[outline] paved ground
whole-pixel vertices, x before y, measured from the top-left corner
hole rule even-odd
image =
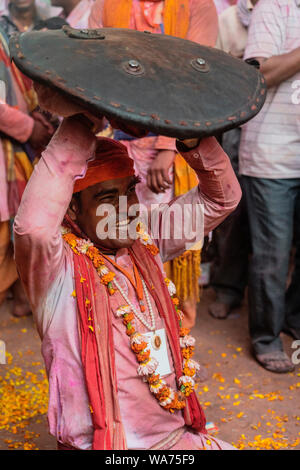
[[[199,398],[205,409],[207,420],[213,422],[219,429],[218,436],[240,448],[251,449],[272,449],[283,448],[300,450],[300,366],[291,374],[279,375],[270,373],[261,368],[250,356],[247,326],[247,306],[236,310],[226,321],[214,320],[207,314],[207,304],[214,297],[210,289],[206,289],[203,294],[194,335],[197,340],[196,357],[207,370],[208,374],[207,381],[198,385]],[[10,301],[0,308],[0,340],[5,341],[7,354],[7,364],[0,367],[0,449],[33,449],[50,450],[56,447],[55,439],[48,434],[46,414],[47,402],[47,381],[45,377],[43,363],[40,353],[40,342],[31,317],[16,319],[10,316]],[[292,340],[286,336],[283,338],[287,353],[291,355],[295,351],[291,348]]]

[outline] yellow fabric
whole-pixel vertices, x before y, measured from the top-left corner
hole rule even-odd
[[[12,243],[10,237],[10,224],[8,220],[4,222],[0,222],[0,305],[4,301],[6,296],[6,292],[14,283],[18,278],[16,266],[14,260]]]
[[[15,156],[16,174],[18,169],[19,169],[19,173],[21,173],[23,177],[26,182],[28,181],[33,171],[33,166],[25,152],[17,152],[16,151]],[[19,178],[17,174],[17,179],[21,179]]]
[[[190,300],[195,302],[199,301],[200,296],[198,280],[201,273],[200,267],[201,259],[201,249],[194,249],[201,244],[196,244],[193,250],[190,250],[170,262],[170,266],[165,266],[176,286],[177,294],[181,301]],[[194,187],[198,185],[198,179],[196,174],[192,168],[188,165],[181,155],[177,154],[175,158],[174,167],[174,192],[176,197],[186,193]]]
[[[189,25],[189,0],[165,0],[164,17],[164,22],[165,34],[166,34],[182,38],[185,38],[188,31]]]
[[[2,139],[2,143],[4,150],[6,158],[7,164],[7,182],[13,182],[17,180],[24,181],[28,181],[31,175],[33,170],[33,166],[28,157],[26,153],[21,151],[17,152],[14,152],[13,143],[8,139]]]
[[[34,89],[29,89],[31,90],[26,90],[24,93],[24,97],[28,107],[28,110],[31,112],[37,108],[38,104],[38,100],[36,92],[35,93]]]
[[[196,174],[194,170],[189,166],[181,155],[177,154],[175,158],[174,167],[175,165],[174,182],[174,188],[175,196],[180,196],[178,195],[184,194],[190,190],[194,187],[198,185],[198,179]]]
[[[10,140],[2,138],[2,142],[4,153],[6,157],[7,178],[7,182],[15,181],[15,176],[14,159],[14,155],[13,146]]]
[[[14,71],[14,76],[25,100],[28,108],[28,111],[31,112],[38,106],[38,100],[37,95],[34,89],[33,88],[31,83],[28,78],[23,76],[19,70],[17,68],[14,63],[12,63],[13,73]],[[29,82],[25,84],[24,80],[26,79]]]
[[[189,8],[189,0],[165,0],[163,13],[165,34],[185,38],[188,30],[190,13]],[[125,28],[129,28],[132,8],[132,0],[105,0],[103,12],[103,26],[106,27]]]

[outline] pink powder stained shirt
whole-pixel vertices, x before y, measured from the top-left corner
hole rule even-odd
[[[269,88],[264,106],[257,116],[245,124],[242,128],[242,132],[239,155],[239,170],[242,175],[260,178],[281,179],[300,178],[300,162],[299,158],[300,146],[300,101],[299,96],[300,70],[295,75],[277,85]],[[300,47],[300,0],[260,0],[253,10],[244,59],[259,58],[268,59],[272,57],[287,54]]]
[[[31,304],[36,324],[42,340],[42,351],[49,380],[49,405],[48,416],[50,431],[60,442],[81,449],[91,449],[93,429],[81,358],[76,299],[72,295],[75,288],[72,251],[62,240],[60,228],[72,196],[75,179],[84,175],[88,159],[94,155],[95,137],[79,122],[71,123],[67,120],[62,123],[36,166],[23,195],[22,202],[15,220],[15,255],[20,275]],[[118,293],[110,298],[114,340],[118,390],[121,414],[129,449],[147,449],[185,425],[181,413],[171,414],[163,410],[137,374],[137,362],[129,347],[128,338],[121,320],[114,316],[115,308],[125,303]],[[197,172],[200,185],[176,200],[176,204],[203,204],[204,232],[207,233],[219,224],[237,205],[241,196],[240,188],[227,157],[214,138],[203,139],[197,149],[185,153],[184,156]],[[185,250],[186,239],[160,240],[159,234],[156,240],[160,250],[157,260],[162,270],[162,262],[180,254]],[[135,293],[124,276],[117,270],[117,278],[133,304],[138,306]],[[173,202],[162,208],[156,220],[155,233],[163,233],[165,217]],[[129,271],[133,269],[127,251],[123,249],[116,253],[115,260]],[[168,348],[171,373],[166,378],[169,384],[175,387],[175,379],[172,359]],[[154,302],[150,300],[158,327],[163,326]],[[143,330],[143,326],[136,320],[138,329]]]
[[[175,157],[176,148],[175,139],[163,136],[148,137],[132,140],[123,140],[122,143],[127,147],[129,155],[134,161],[135,171],[141,177],[141,182],[137,187],[137,193],[141,202],[149,206],[155,203],[168,203],[173,197],[173,187],[167,188],[164,193],[155,194],[147,185],[147,172],[157,157],[160,150],[169,150],[174,151]],[[212,0],[190,0],[189,4],[190,12],[190,22],[186,39],[208,46],[214,46],[216,42],[218,31],[218,22],[216,9]],[[161,26],[163,22],[163,2],[151,1],[144,2],[145,14],[154,19],[155,25],[150,24],[142,13],[141,3],[140,0],[133,0],[130,28],[139,31],[150,31],[156,34],[162,34]],[[94,28],[103,27],[102,17],[103,13],[104,0],[96,0],[91,10],[89,21],[89,27]],[[173,181],[173,169],[171,167],[168,174]]]

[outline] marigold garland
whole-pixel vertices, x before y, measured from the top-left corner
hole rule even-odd
[[[159,253],[159,250],[153,242],[148,234],[145,229],[145,227],[140,221],[137,226],[136,230],[140,241],[143,245],[145,245],[152,255],[155,256]]]
[[[107,273],[109,274],[104,274],[101,278],[101,283],[107,285],[110,283],[111,283],[115,276],[115,273],[111,272]]]
[[[195,340],[189,335],[190,330],[182,327],[182,322],[183,314],[179,307],[179,300],[176,296],[176,289],[174,283],[166,277],[165,282],[167,286],[177,314],[180,328],[179,332],[183,363],[183,374],[178,381],[180,389],[176,391],[169,387],[163,379],[155,372],[158,366],[157,360],[151,357],[151,350],[147,349],[149,345],[148,338],[135,330],[134,323],[134,315],[129,305],[120,306],[115,313],[117,317],[122,317],[124,325],[126,326],[126,333],[129,337],[131,350],[135,353],[139,365],[137,369],[138,375],[142,376],[148,384],[150,391],[158,401],[161,406],[172,413],[176,410],[182,410],[186,405],[186,398],[193,392],[195,384],[194,379],[200,365],[191,359],[194,353],[194,348]],[[110,296],[115,292],[113,282],[115,275],[105,264],[105,260],[97,248],[88,240],[84,240],[77,237],[68,230],[63,228],[62,233],[63,238],[69,245],[76,254],[83,254],[89,257],[93,263],[101,279],[101,283],[107,286]],[[137,231],[140,240],[155,257],[159,251],[154,244],[142,225],[138,224]],[[94,333],[92,326],[90,331]]]

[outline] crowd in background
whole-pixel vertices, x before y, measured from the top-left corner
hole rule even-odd
[[[294,367],[282,346],[280,333],[284,332],[300,340],[300,296],[298,287],[300,274],[300,108],[292,98],[300,81],[300,0],[215,0],[215,5],[209,0],[189,0],[190,15],[188,29],[182,28],[182,36],[205,45],[214,46],[240,59],[256,59],[266,79],[268,89],[266,102],[261,112],[246,125],[223,134],[221,142],[239,179],[243,192],[243,197],[237,209],[213,232],[211,242],[211,274],[209,283],[216,293],[216,299],[209,307],[210,315],[221,320],[225,320],[233,309],[240,306],[247,294],[249,301],[249,333],[254,356],[263,367],[274,372],[290,372]],[[173,30],[161,31],[161,2],[143,2],[144,16],[138,16],[135,23],[126,24],[126,17],[114,16],[119,0],[52,0],[52,5],[45,0],[1,0],[0,5],[0,101],[0,128],[1,134],[0,157],[0,303],[9,295],[13,296],[13,315],[22,316],[31,313],[14,264],[11,224],[16,214],[24,190],[36,161],[59,125],[60,116],[51,116],[39,108],[31,81],[22,75],[9,60],[8,42],[12,33],[39,29],[60,29],[65,23],[75,28],[100,27],[104,26],[125,27],[177,35]],[[163,202],[192,188],[196,183],[186,183],[182,161],[178,158],[174,139],[151,135],[143,139],[133,139],[120,132],[113,136],[125,144],[141,179],[139,198],[144,203]],[[189,289],[182,289],[182,299],[190,327],[195,323],[196,305],[199,298],[198,283],[200,256],[200,249],[194,259],[188,258],[193,267],[193,278],[188,280]],[[177,261],[169,266],[171,277],[176,275]]]

